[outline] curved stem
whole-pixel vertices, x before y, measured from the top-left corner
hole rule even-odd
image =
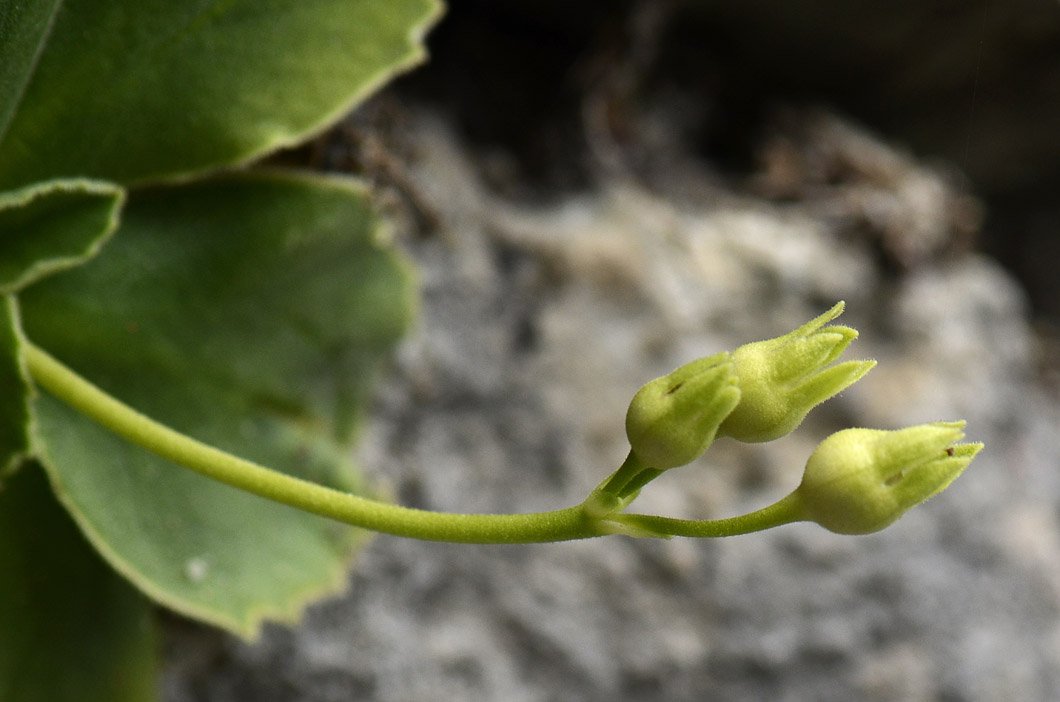
[[[795,491],[775,503],[751,513],[735,517],[713,520],[689,520],[639,514],[622,514],[612,516],[612,520],[633,528],[655,533],[691,537],[720,537],[747,534],[806,519],[799,495]]]
[[[621,527],[595,519],[586,514],[581,505],[556,511],[521,514],[465,514],[434,512],[397,506],[349,494],[269,469],[202,443],[153,420],[109,395],[27,340],[24,351],[28,369],[39,386],[118,435],[166,459],[216,480],[283,504],[368,529],[400,536],[427,540],[469,543],[533,543],[579,539],[617,532]]]

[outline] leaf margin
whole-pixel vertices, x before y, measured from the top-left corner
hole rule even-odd
[[[18,277],[9,282],[0,281],[0,294],[14,293],[50,275],[79,266],[92,259],[114,235],[119,228],[121,212],[127,200],[126,188],[109,181],[85,178],[55,178],[0,192],[0,212],[9,207],[13,209],[29,205],[35,201],[56,194],[74,194],[78,193],[96,196],[109,197],[110,201],[109,211],[102,230],[86,237],[87,243],[80,252],[63,255],[39,258]]]

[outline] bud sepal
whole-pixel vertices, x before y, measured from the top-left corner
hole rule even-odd
[[[740,401],[741,393],[737,383],[729,353],[719,353],[689,363],[666,375],[649,382],[634,395],[626,415],[626,431],[632,450],[647,467],[663,470],[689,463],[701,456],[714,440],[718,428]]]
[[[857,330],[841,325],[823,326],[843,312],[844,303],[840,302],[825,313],[787,334],[773,339],[743,345],[730,354],[741,392],[741,401],[719,427],[718,436],[726,436],[745,442],[766,442],[782,437],[796,428],[812,408],[844,390],[865,375],[877,363],[871,360],[849,361],[827,368],[858,335]]]
[[[965,423],[961,422],[938,422],[892,431],[855,428],[840,431],[825,439],[808,459],[802,482],[792,495],[796,499],[803,520],[813,521],[831,531],[842,534],[866,534],[881,530],[895,521],[910,508],[941,492],[960,474],[983,447],[981,443],[959,444]]]

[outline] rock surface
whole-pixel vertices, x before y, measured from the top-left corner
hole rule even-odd
[[[416,114],[399,125],[404,194],[435,227],[416,236],[411,218],[400,241],[420,269],[423,303],[420,322],[381,387],[360,460],[402,503],[431,509],[492,512],[550,509],[575,503],[621,462],[627,449],[622,428],[626,403],[640,385],[690,359],[788,331],[844,298],[846,322],[862,333],[846,355],[880,360],[865,380],[814,412],[793,436],[756,447],[721,440],[700,462],[671,472],[637,499],[638,510],[675,516],[720,517],[750,511],[782,496],[797,484],[807,455],[829,432],[852,425],[889,428],[938,419],[967,418],[969,439],[986,441],[987,449],[949,490],[877,535],[844,538],[807,524],[717,541],[604,539],[559,544],[511,547],[429,544],[383,536],[374,540],[351,575],[349,595],[313,607],[297,630],[272,627],[253,645],[180,621],[171,621],[165,687],[167,702],[502,700],[506,702],[744,700],[796,702],[1049,700],[1060,696],[1060,406],[1039,382],[1037,352],[1020,288],[998,265],[966,246],[977,225],[977,203],[943,175],[827,113],[795,115],[800,127],[776,144],[756,182],[764,196],[724,188],[698,163],[677,160],[645,181],[608,172],[598,189],[539,206],[513,202],[484,187],[481,168],[442,120]]]
[[[658,156],[659,142],[677,142],[729,174],[746,172],[756,160],[763,133],[784,105],[826,105],[915,150],[921,159],[935,159],[963,172],[988,204],[989,220],[980,234],[985,247],[1023,280],[1035,313],[1060,328],[1059,236],[1060,142],[1056,126],[1060,121],[1060,4],[1054,0],[895,0],[885,3],[856,0],[825,0],[798,4],[761,0],[584,0],[575,5],[561,0],[460,0],[431,35],[432,63],[404,80],[443,109],[469,142],[507,151],[522,171],[515,188],[577,184],[594,176],[585,154],[630,162],[639,173]],[[624,159],[614,159],[601,136],[620,143]]]

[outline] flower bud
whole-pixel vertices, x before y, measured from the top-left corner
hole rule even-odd
[[[863,429],[849,429],[837,432],[823,441],[808,460],[801,484],[794,493],[805,520],[814,521],[831,531],[842,534],[866,534],[880,530],[892,523],[910,508],[939,493],[958,476],[982,448],[983,444],[956,444],[964,435],[962,430],[965,423],[961,421],[925,424],[894,431]]]
[[[827,312],[788,334],[774,339],[747,344],[736,349],[731,356],[741,392],[741,401],[719,428],[718,436],[728,436],[744,442],[765,442],[784,436],[798,426],[813,407],[837,394],[861,378],[875,365],[875,361],[848,361],[826,369],[858,335],[854,329],[843,326],[822,326],[842,313],[844,305],[841,301]]]
[[[686,464],[701,456],[713,441],[718,427],[739,401],[740,395],[728,353],[721,353],[694,361],[646,384],[633,397],[626,416],[626,431],[633,451],[642,462],[652,468],[662,470]]]

